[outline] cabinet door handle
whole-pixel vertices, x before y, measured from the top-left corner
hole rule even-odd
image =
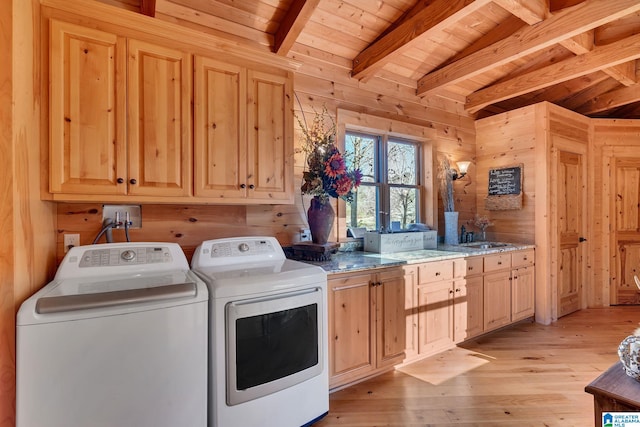
[[[502,262],[500,261],[497,262],[498,265],[502,265]]]
[[[245,187],[246,189],[246,183],[245,185],[244,183],[240,185],[240,188],[244,189]]]
[[[250,185],[249,186],[250,189],[254,189],[255,187],[256,186],[252,184]]]
[[[137,184],[137,180],[132,178],[129,182],[131,182],[129,183],[133,185]]]
[[[439,276],[440,274],[440,272],[435,272],[435,276]]]
[[[124,179],[120,177],[118,178],[117,179],[117,183],[120,184],[124,183]]]
[[[453,290],[449,290],[449,294],[453,294],[455,292]]]
[[[458,293],[462,291],[460,290],[462,289],[459,288],[455,289],[455,292],[459,292]]]
[[[472,271],[473,269],[473,268],[471,265],[469,268],[468,266],[468,271]]]

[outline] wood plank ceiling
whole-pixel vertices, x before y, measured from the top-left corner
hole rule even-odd
[[[382,79],[415,91],[416,97],[442,97],[460,102],[471,117],[483,117],[543,101],[548,101],[591,117],[640,118],[640,90],[638,63],[640,56],[640,0],[292,0],[127,0],[128,7],[145,14],[244,42],[280,55],[295,57],[295,53],[304,51],[329,62],[350,65],[351,78],[366,81]]]

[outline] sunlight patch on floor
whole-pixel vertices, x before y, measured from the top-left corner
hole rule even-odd
[[[396,368],[398,371],[433,385],[439,385],[449,380],[488,363],[494,358],[484,354],[457,347],[441,354],[418,362]]]

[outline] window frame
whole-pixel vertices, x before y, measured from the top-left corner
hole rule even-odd
[[[376,206],[376,230],[389,230],[391,226],[391,201],[393,189],[410,189],[417,190],[418,200],[415,207],[416,211],[416,221],[421,222],[421,210],[423,167],[421,149],[422,145],[420,141],[397,137],[387,134],[358,131],[346,129],[343,144],[346,147],[347,136],[362,137],[374,141],[374,182],[361,182],[360,188],[364,186],[374,188],[378,196]],[[388,157],[391,144],[400,144],[414,147],[415,155],[413,160],[416,174],[414,184],[391,183]],[[345,216],[345,224],[353,221],[356,210],[351,211],[350,222]],[[348,152],[352,151],[347,148],[344,148]]]
[[[418,177],[420,202],[416,208],[418,212],[417,216],[419,221],[433,227],[437,227],[437,194],[435,182],[436,171],[434,141],[437,137],[435,129],[400,121],[338,108],[336,117],[337,133],[337,143],[340,149],[344,150],[345,139],[347,131],[360,134],[382,136],[393,140],[414,142],[418,144],[418,151],[420,171]],[[338,236],[338,241],[347,240],[346,213],[346,201],[338,200],[337,218]]]

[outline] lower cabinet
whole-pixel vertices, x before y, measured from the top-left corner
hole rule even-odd
[[[534,249],[475,256],[367,271],[329,275],[329,354],[330,388],[334,389],[385,371],[402,362],[408,362],[436,354],[448,349],[461,342],[534,315],[535,286],[534,273]]]
[[[483,287],[484,313],[484,328],[483,332],[485,332],[502,327],[511,323],[511,281],[510,270],[503,271],[484,274]]]
[[[534,249],[514,253],[512,256],[512,270],[511,274],[512,278],[511,289],[511,318],[512,322],[518,321],[535,315],[535,269],[534,264],[535,258]]]
[[[329,354],[330,388],[334,388],[391,368],[404,359],[406,318],[405,313],[405,293],[403,271],[400,267],[364,273],[341,273],[329,277]]]
[[[534,315],[535,286],[534,273],[534,249],[474,256],[452,260],[428,262],[405,267],[405,284],[406,340],[407,344],[405,362],[436,354],[464,341]]]

